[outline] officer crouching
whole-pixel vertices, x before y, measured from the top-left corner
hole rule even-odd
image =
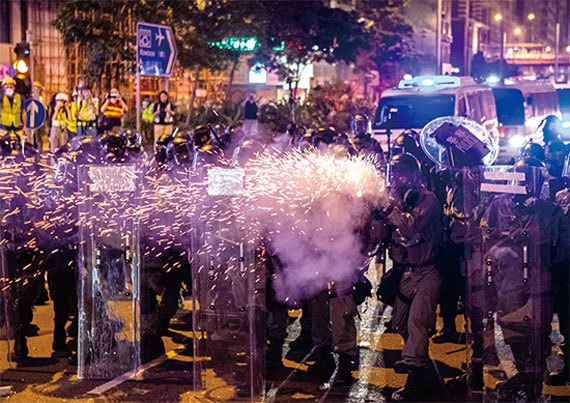
[[[441,286],[441,278],[436,266],[436,260],[443,233],[441,210],[436,196],[422,185],[420,165],[417,159],[408,152],[393,157],[390,162],[392,177],[390,200],[383,206],[378,217],[395,229],[391,232],[392,258],[395,269],[400,271],[401,277],[393,311],[393,325],[405,341],[402,356],[408,370],[408,378],[404,387],[394,392],[391,398],[395,401],[417,401],[425,392],[425,380],[428,357],[429,336],[434,327],[436,310]],[[387,231],[383,230],[382,237],[388,237]]]

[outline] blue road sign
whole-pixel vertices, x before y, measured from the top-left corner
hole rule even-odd
[[[167,26],[140,22],[137,25],[137,64],[141,75],[164,76],[171,76],[175,59],[176,61],[177,51],[173,33],[171,28]]]
[[[42,103],[36,100],[29,99],[24,102],[24,108],[26,112],[27,117],[26,122],[26,127],[30,129],[37,129],[42,126],[46,119],[46,110]]]

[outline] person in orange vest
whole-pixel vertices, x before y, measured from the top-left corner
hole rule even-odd
[[[101,112],[103,113],[103,118],[101,128],[101,132],[110,131],[114,131],[118,132],[121,126],[121,119],[128,110],[128,107],[121,97],[117,88],[112,88],[101,108]]]
[[[15,132],[21,139],[23,134],[23,121],[22,117],[23,105],[23,99],[21,95],[15,92],[15,81],[10,77],[6,77],[2,82],[3,93],[0,99],[0,135],[2,136],[7,132]]]

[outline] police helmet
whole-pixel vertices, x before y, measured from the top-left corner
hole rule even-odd
[[[369,119],[367,115],[356,115],[351,118],[351,133],[355,136],[362,134],[369,134],[370,130],[370,123]]]
[[[135,151],[139,151],[142,143],[142,137],[140,133],[135,129],[131,128],[121,129],[121,133],[127,140],[127,148],[130,150]]]
[[[172,134],[163,134],[156,140],[154,149],[154,153],[156,161],[161,164],[166,163],[167,159],[167,147],[169,143],[173,140]]]
[[[192,163],[194,158],[194,152],[191,141],[183,138],[175,138],[168,144],[166,153],[169,161],[173,161],[177,165],[188,165]]]
[[[514,172],[521,172],[525,174],[525,179],[524,184],[526,188],[527,194],[526,196],[530,196],[539,197],[541,193],[544,180],[543,169],[544,171],[545,166],[543,162],[535,158],[529,157],[522,159],[515,163],[514,168]]]
[[[406,131],[397,136],[392,145],[392,155],[406,153],[412,154],[414,156],[419,160],[424,159],[425,155],[419,144],[418,140],[414,134],[416,132]]]
[[[200,149],[206,146],[211,144],[211,132],[209,126],[199,126],[194,129],[193,134],[194,144],[197,149]]]
[[[108,132],[101,137],[101,142],[105,150],[108,154],[112,154],[116,157],[124,155],[126,151],[128,142],[127,138],[121,133]]]
[[[336,131],[332,127],[322,128],[322,127],[318,129],[313,134],[313,145],[318,148],[321,143],[328,144],[332,144],[336,136]]]
[[[521,158],[534,158],[544,162],[545,159],[545,152],[542,146],[536,143],[528,142],[520,149]]]
[[[390,173],[392,177],[391,180],[396,186],[405,185],[415,185],[419,180],[421,173],[421,167],[419,162],[415,156],[409,153],[402,153],[393,156],[390,161]]]

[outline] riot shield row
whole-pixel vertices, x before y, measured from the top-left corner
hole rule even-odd
[[[556,223],[555,207],[551,203],[538,199],[543,176],[542,168],[529,168],[521,170],[511,166],[507,167],[487,167],[465,168],[463,172],[463,187],[466,222],[466,234],[465,245],[467,300],[466,312],[468,341],[468,391],[470,399],[490,402],[509,401],[536,401],[546,398],[542,388],[546,365],[546,361],[551,349],[550,336],[552,316],[550,257]]]

